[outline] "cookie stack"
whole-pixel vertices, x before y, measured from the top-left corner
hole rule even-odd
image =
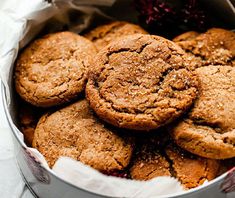
[[[235,53],[235,33],[226,30],[215,28],[209,30],[205,33],[188,32],[175,38],[171,41],[159,36],[150,35],[139,26],[125,22],[114,22],[96,28],[83,36],[68,32],[61,32],[47,35],[34,41],[25,49],[21,53],[17,60],[15,70],[15,86],[17,92],[26,104],[20,108],[20,126],[28,144],[39,150],[44,156],[51,168],[60,156],[67,156],[80,161],[106,174],[113,175],[124,175],[129,178],[139,180],[147,180],[159,176],[169,176],[176,177],[183,185],[187,189],[199,186],[206,181],[214,179],[220,171],[220,160],[235,157],[235,107],[234,103],[235,93],[235,71],[234,67]],[[38,122],[38,116],[35,111],[44,112]]]

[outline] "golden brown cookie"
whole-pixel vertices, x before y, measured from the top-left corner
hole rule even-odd
[[[19,115],[19,125],[20,129],[24,136],[24,140],[27,145],[31,147],[32,143],[34,135],[34,131],[36,127],[37,123],[39,119],[42,114],[43,110],[32,105],[23,101],[20,101],[19,108],[18,117]]]
[[[71,32],[60,32],[47,35],[42,38],[36,40],[29,45],[19,56],[16,64],[15,73],[15,82],[16,90],[23,99],[36,106],[47,107],[57,105],[68,102],[77,97],[80,92],[83,91],[87,77],[87,70],[90,65],[96,50],[92,42],[83,37]]]
[[[200,157],[189,153],[184,151],[175,145],[169,145],[166,149],[166,154],[171,162],[172,164],[172,169],[174,170],[173,175],[187,188],[193,188],[203,184],[205,181],[209,181],[215,178],[216,177],[219,170],[220,164],[218,160],[209,159]]]
[[[116,22],[112,22],[109,24],[103,25],[96,28],[91,31],[85,35],[85,37],[93,42],[99,51],[100,50],[111,42],[115,40],[119,37],[123,36],[128,35],[139,33],[144,34],[148,34],[145,30],[140,27],[140,26],[126,22],[120,21],[114,21]]]
[[[89,101],[92,108],[98,115],[102,119],[109,123],[119,127],[138,130],[148,130],[157,128],[170,122],[178,117],[188,109],[196,97],[197,93],[198,80],[196,75],[183,66],[184,60],[181,56],[185,54],[177,45],[170,41],[161,37],[149,35],[137,34],[124,37],[111,44],[99,52],[94,62],[94,69],[90,71],[89,78],[86,88],[86,96]]]
[[[201,64],[199,63],[197,67],[203,66],[206,65],[232,65],[232,62],[235,58],[235,34],[234,32],[223,29],[218,28],[214,28],[210,29],[206,32],[190,40],[176,42],[179,45],[189,54],[201,59]]]
[[[161,136],[162,132],[159,132],[157,137],[156,135],[152,137],[150,136],[137,138],[137,142],[135,151],[133,155],[132,161],[130,164],[130,175],[132,179],[141,180],[149,180],[156,177],[161,176],[171,176],[170,163],[167,159],[165,155],[163,155],[162,148],[164,148],[166,142],[162,135]]]
[[[198,74],[200,83],[199,96],[186,119],[182,121],[172,129],[172,135],[178,145],[186,150],[198,155],[201,156],[214,159],[222,159],[235,157],[235,68],[230,66],[207,66],[196,69],[196,73]]]
[[[57,159],[61,156],[67,156],[80,161],[85,164],[89,165],[97,170],[107,172],[115,170],[122,170],[128,165],[132,154],[133,146],[133,139],[126,136],[118,135],[114,129],[108,128],[95,117],[94,116],[86,100],[81,100],[62,109],[51,114],[44,115],[40,120],[36,128],[33,143],[33,147],[39,150],[45,157],[50,167],[52,167]]]
[[[194,155],[182,150],[174,144],[169,142],[165,144],[160,144],[146,141],[139,149],[135,157],[134,161],[130,170],[130,174],[133,179],[140,180],[148,180],[154,178],[158,176],[171,176],[177,178],[181,182],[184,187],[188,189],[196,187],[204,183],[205,181],[214,179],[217,175],[219,168],[219,161],[204,158]]]
[[[186,32],[175,37],[173,40],[175,42],[187,41],[191,40],[195,38],[199,35],[200,35],[200,33],[193,31],[190,31]]]

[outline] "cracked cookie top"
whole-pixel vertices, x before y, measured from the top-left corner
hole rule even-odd
[[[171,176],[177,178],[181,182],[183,186],[187,189],[193,188],[203,184],[206,181],[211,180],[215,178],[218,172],[219,168],[219,161],[203,158],[189,153],[181,149],[176,145],[170,141],[162,141],[162,139],[157,136],[154,136],[138,145],[137,150],[134,155],[134,159],[130,168],[130,174],[132,179],[141,180],[149,180],[156,177],[161,176]]]
[[[139,26],[137,25],[121,21],[115,21],[108,24],[100,26],[92,30],[83,36],[92,41],[98,50],[100,50],[104,47],[108,45],[109,43],[122,36],[136,34],[136,33],[147,34],[147,32]]]
[[[172,42],[161,37],[149,35],[138,34],[124,37],[112,43],[99,52],[94,62],[94,68],[90,71],[88,81],[86,88],[86,96],[89,101],[92,108],[98,115],[101,118],[107,122],[119,127],[138,130],[148,130],[157,128],[165,124],[170,122],[179,116],[189,108],[197,94],[198,80],[196,75],[184,66],[183,50]]]
[[[235,68],[231,66],[207,66],[196,69],[197,75],[198,73],[200,85],[198,97],[189,113],[187,117],[172,129],[172,135],[178,145],[191,152],[200,156],[216,159],[222,159],[235,157]]]
[[[84,99],[59,110],[51,114],[45,114],[40,120],[35,131],[33,143],[33,147],[39,150],[45,157],[50,167],[52,167],[56,161],[61,156],[67,156],[86,164],[100,171],[110,172],[116,170],[121,170],[128,165],[132,154],[133,146],[133,138],[117,134],[114,129],[108,128],[95,117],[89,107],[88,102]]]
[[[20,55],[17,61],[15,71],[15,86],[17,91],[22,98],[28,102],[36,106],[47,107],[61,104],[70,101],[76,97],[84,88],[87,77],[87,71],[96,52],[96,50],[92,42],[76,34],[69,32],[60,32],[47,35],[42,38],[36,40],[29,45]]]

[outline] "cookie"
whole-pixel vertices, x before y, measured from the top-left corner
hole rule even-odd
[[[177,42],[177,44],[181,46],[187,53],[201,59],[201,63],[198,64],[198,67],[208,65],[232,65],[232,61],[234,60],[235,56],[235,34],[234,32],[223,29],[217,28],[214,28],[210,29],[206,32],[190,40],[182,41]]]
[[[198,186],[203,184],[204,182],[209,181],[215,178],[216,177],[219,170],[220,164],[218,160],[209,159],[190,154],[175,146],[175,145],[171,145],[166,148],[166,153],[168,157],[172,164],[172,169],[174,170],[173,175],[177,178],[178,178],[185,188],[194,188]]]
[[[219,168],[219,161],[210,159],[202,158],[184,151],[178,147],[174,144],[169,142],[165,145],[160,144],[152,142],[143,144],[139,149],[141,151],[137,153],[133,163],[130,169],[130,174],[132,179],[141,180],[149,180],[159,176],[171,176],[177,178],[186,189],[194,188],[204,183],[205,181],[214,179],[217,175]]]
[[[199,95],[192,108],[186,118],[175,126],[172,130],[172,135],[178,145],[186,150],[203,157],[215,159],[222,159],[235,157],[235,68],[231,66],[207,66],[196,69],[196,73],[198,74],[200,83]]]
[[[135,151],[133,155],[133,159],[131,163],[130,164],[130,175],[132,179],[139,180],[149,180],[159,176],[171,176],[170,163],[167,159],[165,155],[163,155],[162,148],[164,148],[164,146],[166,142],[159,137],[160,132],[159,132],[157,137],[156,135],[152,137],[146,137],[138,138],[138,139]]]
[[[185,53],[177,45],[170,41],[161,37],[149,35],[137,34],[124,37],[112,43],[97,54],[94,64],[94,69],[89,73],[89,77],[86,89],[86,96],[90,103],[90,105],[100,118],[113,125],[123,128],[139,130],[148,130],[157,128],[170,122],[178,117],[188,109],[196,97],[197,93],[198,80],[196,75],[183,66],[184,60],[182,56]]]
[[[120,135],[116,133],[116,130],[108,128],[94,116],[86,100],[81,100],[62,109],[51,114],[45,114],[40,120],[35,130],[35,133],[33,141],[33,147],[43,154],[51,168],[60,156],[67,156],[86,164],[100,171],[107,172],[124,169],[129,163],[132,154],[133,146],[133,139],[129,137]]]
[[[43,110],[27,103],[23,101],[20,101],[18,114],[19,120],[19,127],[24,136],[24,140],[27,145],[31,147],[34,135],[34,131],[36,127],[38,121],[43,112]]]
[[[20,55],[17,61],[15,71],[15,84],[16,90],[24,100],[36,106],[45,107],[53,106],[65,103],[77,97],[79,93],[83,91],[87,78],[87,71],[96,52],[96,50],[92,42],[76,34],[69,32],[60,32],[47,35],[42,38],[36,40],[29,45]]]
[[[186,32],[175,37],[173,40],[175,42],[187,41],[191,40],[195,38],[199,35],[200,35],[200,33],[193,31],[190,31]]]
[[[139,26],[137,25],[121,21],[114,21],[116,22],[112,22],[109,24],[103,25],[98,27],[94,29],[88,33],[84,35],[85,37],[93,42],[98,50],[100,50],[111,42],[115,40],[119,37],[127,35],[130,35],[138,33],[144,34],[148,34],[146,31]]]

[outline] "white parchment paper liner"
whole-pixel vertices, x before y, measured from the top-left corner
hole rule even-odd
[[[115,0],[92,0],[88,1],[84,0],[54,0],[52,5],[43,0],[21,0],[20,2],[17,0],[7,0],[5,1],[0,1],[0,28],[0,75],[7,91],[7,103],[10,104],[12,94],[10,90],[12,78],[12,73],[13,65],[19,49],[23,47],[41,31],[47,21],[54,17],[48,28],[49,31],[55,31],[62,24],[67,24],[69,31],[79,32],[86,28],[90,23],[94,15],[109,18],[99,10],[97,6],[112,6]],[[170,177],[159,177],[146,182],[136,181],[117,178],[104,175],[93,169],[79,162],[67,157],[61,157],[56,163],[53,168],[53,170],[57,175],[79,187],[96,193],[108,196],[125,197],[147,197],[149,198],[183,191],[183,189],[179,182],[175,179]],[[81,13],[81,20],[74,21],[72,25],[67,13],[72,10]],[[41,154],[36,150],[32,148],[29,148],[38,160],[39,159],[44,166],[48,168],[45,160]]]

